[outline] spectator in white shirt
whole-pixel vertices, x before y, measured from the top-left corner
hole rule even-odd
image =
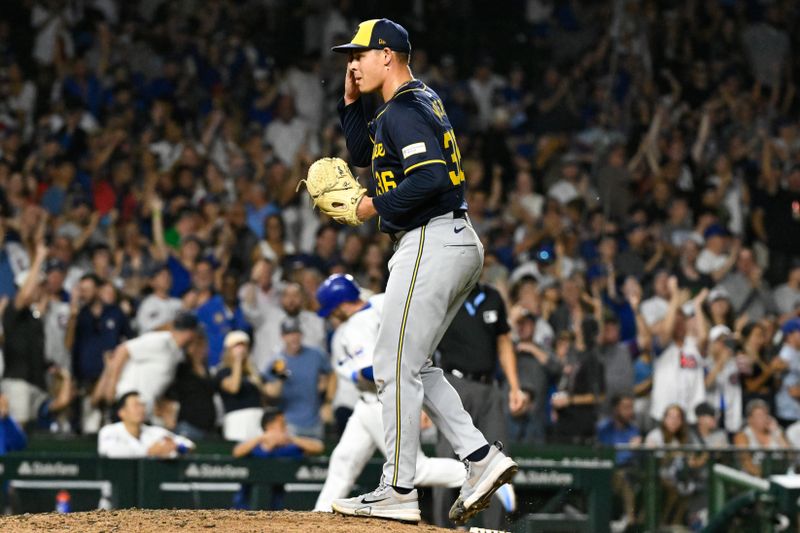
[[[642,302],[640,311],[644,320],[648,327],[652,328],[662,321],[665,317],[668,309],[670,296],[668,284],[669,272],[665,270],[658,270],[654,276],[652,284],[653,286],[653,296]]]
[[[320,83],[320,69],[319,56],[310,53],[302,59],[298,64],[290,67],[285,74],[281,87],[281,93],[292,96],[296,104],[298,116],[307,122],[311,129],[318,130],[322,122],[324,110],[324,85]]]
[[[699,272],[711,276],[714,282],[719,282],[725,277],[734,265],[737,258],[740,244],[737,239],[731,246],[729,243],[729,236],[726,230],[718,224],[713,224],[705,230],[704,234],[705,244],[696,261],[696,267]]]
[[[794,317],[800,316],[800,261],[792,265],[787,275],[786,282],[775,289],[773,293],[773,297],[782,321]]]
[[[254,328],[254,342],[253,359],[257,368],[263,372],[272,365],[283,346],[280,325],[286,317],[297,317],[300,322],[305,345],[319,349],[325,353],[327,346],[324,321],[314,313],[304,309],[306,295],[301,285],[297,283],[289,283],[282,288],[279,297],[272,285],[272,281],[268,277],[273,268],[270,262],[260,261],[254,266],[250,284],[246,285],[240,293],[243,315]]]
[[[565,205],[571,201],[581,196],[580,188],[580,184],[582,177],[579,161],[576,155],[568,153],[561,160],[560,178],[549,187],[547,197],[556,199],[560,204]]]
[[[319,153],[319,144],[315,133],[306,121],[296,115],[294,100],[291,95],[282,95],[276,105],[276,118],[267,126],[263,139],[272,147],[276,157],[289,167],[293,167],[296,156],[304,145],[312,157]]]
[[[478,108],[478,126],[481,131],[486,130],[490,125],[493,113],[497,109],[494,105],[496,92],[505,85],[504,79],[492,72],[492,64],[491,59],[487,58],[478,63],[473,75],[467,83],[470,93]]]
[[[167,329],[183,306],[180,299],[169,296],[172,283],[172,276],[166,263],[161,263],[154,267],[151,273],[150,284],[153,292],[142,301],[137,312],[136,319],[139,332],[143,333]]]
[[[195,448],[195,444],[190,440],[184,437],[178,436],[163,428],[144,424],[147,409],[136,391],[130,391],[122,396],[117,402],[115,412],[120,421],[103,427],[98,434],[98,454],[103,457],[116,458],[139,458],[144,457],[173,458],[191,451]]]
[[[743,422],[742,417],[743,410],[741,385],[739,379],[739,369],[735,357],[735,353],[730,344],[733,338],[731,330],[726,325],[716,325],[710,329],[707,355],[705,380],[707,393],[707,400],[710,405],[719,410],[722,417],[721,424],[728,432],[733,433],[740,430]]]
[[[267,364],[272,361],[272,355],[277,353],[280,348],[280,335],[278,327],[283,317],[280,304],[280,292],[273,279],[274,263],[265,259],[259,259],[253,266],[250,277],[250,282],[242,286],[239,292],[239,297],[243,313],[246,319],[253,327],[253,357],[255,365],[259,369],[266,368]]]
[[[197,316],[187,313],[182,313],[177,315],[171,328],[167,331],[149,332],[124,343],[117,347],[112,358],[107,364],[98,387],[103,393],[106,400],[110,402],[128,392],[137,391],[150,413],[155,401],[162,396],[174,379],[177,366],[184,358],[183,350],[195,337],[198,326]]]
[[[692,300],[691,307],[683,305],[690,300],[688,290],[679,288],[676,277],[669,277],[669,288],[671,296],[663,326],[657,337],[659,346],[664,348],[657,355],[653,364],[653,385],[650,414],[653,419],[660,422],[668,406],[676,404],[686,413],[689,423],[694,423],[694,408],[705,400],[705,364],[703,354],[705,350],[708,336],[708,326],[703,314],[702,305],[708,294],[708,290],[704,289]],[[687,310],[694,315],[694,332],[689,332]]]

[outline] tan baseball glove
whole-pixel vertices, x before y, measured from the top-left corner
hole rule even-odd
[[[307,178],[298,184],[298,191],[300,184],[304,183],[313,201],[315,207],[338,222],[354,226],[360,225],[362,221],[358,218],[356,212],[359,201],[367,192],[353,176],[346,162],[339,158],[322,158],[313,163],[308,171]]]

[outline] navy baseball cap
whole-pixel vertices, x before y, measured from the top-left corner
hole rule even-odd
[[[299,333],[301,332],[301,326],[300,321],[297,317],[293,317],[289,316],[282,321],[280,330],[282,334]]]
[[[185,311],[180,311],[175,317],[173,321],[173,328],[180,331],[193,330],[197,330],[199,327],[199,321],[196,315]]]
[[[706,240],[713,237],[718,236],[727,237],[728,233],[726,229],[722,226],[718,224],[713,224],[707,228],[704,233],[704,237]]]
[[[386,18],[368,20],[360,23],[350,43],[337,46],[331,48],[332,52],[347,53],[354,50],[381,49],[388,48],[394,51],[408,54],[411,50],[408,33],[402,26]]]
[[[784,335],[789,335],[795,332],[800,331],[800,318],[794,318],[787,321],[782,325],[781,330]]]

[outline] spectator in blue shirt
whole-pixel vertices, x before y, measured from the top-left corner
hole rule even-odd
[[[611,418],[601,421],[598,427],[598,442],[607,446],[614,446],[618,444],[625,444],[636,445],[641,443],[641,437],[639,429],[635,424],[635,417],[633,407],[633,395],[628,393],[622,393],[613,397],[611,402],[612,412]],[[616,455],[616,464],[622,466],[630,464],[633,458],[633,451],[618,451]]]
[[[331,402],[335,389],[335,379],[329,359],[320,350],[303,345],[300,321],[294,317],[288,317],[281,323],[281,331],[284,348],[270,369],[266,391],[269,398],[278,399],[285,414],[291,434],[321,439],[323,435],[323,421],[331,421]],[[325,403],[320,404],[324,393]]]
[[[308,455],[317,455],[323,452],[325,444],[319,439],[293,435],[289,432],[283,412],[273,406],[265,409],[261,420],[262,434],[237,444],[234,448],[232,453],[234,458],[252,457],[257,458],[281,458],[298,459]],[[235,509],[250,509],[251,485],[244,485],[240,491],[235,495],[233,505]],[[275,509],[285,508],[283,486],[273,486],[270,508]]]
[[[0,456],[12,451],[16,451],[24,449],[27,445],[27,438],[23,431],[20,427],[9,414],[9,405],[7,396],[0,394]]]
[[[178,213],[175,226],[171,231],[171,242],[177,250],[171,247],[166,238],[163,217],[164,203],[159,197],[154,197],[149,201],[154,247],[154,257],[157,261],[166,263],[172,276],[172,284],[169,295],[173,297],[182,297],[192,288],[192,272],[203,250],[204,243],[192,233],[195,229],[192,221],[196,218],[193,211],[185,209]]]
[[[241,330],[246,332],[252,336],[252,329],[244,314],[240,304],[238,294],[240,287],[238,274],[234,271],[229,270],[224,273],[222,279],[220,293],[226,307],[233,315],[233,330]]]
[[[247,215],[247,223],[251,231],[260,239],[264,237],[264,222],[268,216],[281,213],[276,203],[270,200],[267,194],[267,190],[264,184],[259,182],[254,182],[249,189],[249,197],[245,206]]]
[[[632,445],[641,444],[642,440],[639,429],[635,424],[634,401],[633,394],[623,393],[612,397],[612,417],[601,422],[598,427],[597,441],[605,446],[614,446],[619,444]],[[631,525],[635,519],[635,495],[633,490],[631,477],[635,472],[633,451],[621,450],[616,452],[616,463],[617,467],[612,478],[612,489],[622,497],[625,514],[624,520]]]
[[[249,329],[242,312],[236,307],[230,307],[222,295],[216,292],[215,283],[215,264],[210,258],[203,258],[196,263],[192,276],[193,292],[190,302],[200,322],[203,326],[208,340],[209,353],[208,358],[208,365],[212,368],[217,366],[221,361],[225,336],[232,331]]]
[[[134,337],[127,317],[118,305],[104,303],[100,297],[100,288],[103,282],[96,274],[91,273],[82,276],[78,286],[79,296],[82,306],[70,326],[73,330],[72,342],[73,360],[73,373],[80,387],[84,389],[90,389],[101,375],[104,367],[104,354],[113,352],[115,348],[125,340]],[[67,340],[71,338],[70,331],[67,332]]]
[[[278,409],[273,407],[265,409],[261,420],[262,434],[246,441],[240,443],[233,448],[233,456],[237,458],[246,457],[273,458],[282,457],[299,458],[305,455],[319,455],[324,449],[323,442],[318,439],[291,435],[288,429],[284,413]]]

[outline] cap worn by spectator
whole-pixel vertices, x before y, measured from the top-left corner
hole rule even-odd
[[[709,333],[709,341],[713,342],[720,339],[724,339],[730,337],[732,334],[731,330],[725,325],[717,325],[712,327]]]
[[[335,52],[346,53],[356,50],[378,49],[388,48],[396,52],[409,54],[411,50],[408,33],[402,26],[388,19],[384,18],[368,20],[360,23],[357,30],[350,43],[336,46],[330,49]]]
[[[45,273],[49,273],[54,271],[58,271],[65,272],[68,270],[67,265],[62,261],[56,258],[50,258],[47,262],[45,268]]]
[[[555,260],[555,252],[553,247],[547,246],[543,246],[535,252],[534,258],[537,262],[547,264],[552,264]]]
[[[787,321],[782,325],[781,329],[784,336],[787,336],[795,332],[800,332],[800,318],[794,318]]]
[[[703,402],[695,407],[695,414],[698,419],[702,416],[707,416],[716,417],[716,413],[714,409],[708,402]]]
[[[568,152],[563,156],[560,161],[561,165],[565,167],[572,165],[578,166],[580,163],[580,158],[576,153],[572,152]]]
[[[629,224],[626,228],[626,233],[630,234],[631,233],[641,230],[642,231],[646,231],[647,227],[643,224],[634,222]]]
[[[301,332],[301,327],[299,319],[295,317],[286,317],[281,324],[281,333],[285,335],[292,333],[297,333]]]
[[[160,273],[165,270],[170,271],[168,264],[165,262],[155,262],[150,268],[148,272],[149,277],[155,277]]]
[[[242,343],[250,345],[250,339],[247,333],[239,330],[229,332],[225,337],[224,342],[224,348],[227,349]]]
[[[711,290],[708,296],[708,300],[709,304],[722,299],[730,301],[730,296],[728,291],[723,288],[716,288]]]
[[[547,276],[549,277],[545,277],[539,282],[538,291],[540,294],[544,292],[549,289],[554,288],[558,289],[560,286],[558,280],[554,278]]]
[[[704,239],[708,240],[709,239],[716,236],[727,237],[728,233],[726,229],[722,226],[718,224],[712,224],[705,230],[704,235]]]
[[[197,318],[194,314],[185,312],[178,313],[173,322],[173,326],[175,330],[194,330],[198,328],[199,323]]]

